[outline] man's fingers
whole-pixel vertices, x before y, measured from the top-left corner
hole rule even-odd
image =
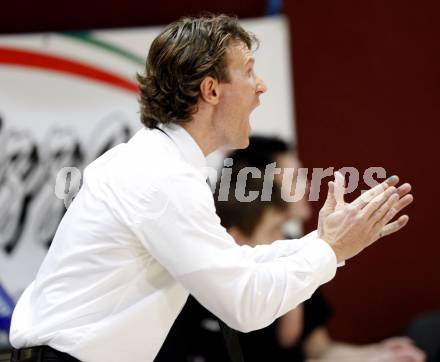
[[[406,215],[402,215],[396,220],[386,225],[381,229],[380,236],[381,237],[387,236],[400,230],[408,223],[409,219],[410,218]]]
[[[403,209],[412,203],[414,199],[412,195],[410,194],[405,196],[399,200],[395,208],[396,208],[398,214],[402,209]]]
[[[391,188],[384,185],[388,184],[386,182],[376,186],[363,194],[354,201],[353,201],[352,205],[357,205],[363,208],[375,197],[381,194],[380,193],[385,191],[385,190]],[[406,183],[397,188],[397,193],[401,199],[410,192],[412,188],[409,183]],[[413,201],[411,200],[409,203],[402,207],[398,208],[399,211]],[[404,203],[410,200],[407,197],[404,201]]]
[[[392,176],[385,180],[382,184],[387,184],[389,186],[395,186],[397,185],[399,181],[399,177],[395,175]]]
[[[379,211],[383,204],[387,202],[392,195],[396,195],[398,201],[398,196],[397,196],[395,187],[394,186],[389,188],[384,192],[380,193],[377,195],[371,200],[368,203],[362,210],[362,214],[367,216],[368,217]],[[376,222],[380,219],[376,219],[378,220],[374,222]]]
[[[334,211],[336,205],[336,201],[334,192],[335,187],[333,182],[331,181],[329,182],[328,183],[328,191],[326,200],[324,204],[323,208],[330,211],[330,212]]]
[[[397,211],[395,207],[399,199],[398,195],[394,192],[390,196],[388,192],[391,188],[383,194],[378,196],[367,205],[364,209],[367,214],[371,217],[373,224],[382,224],[383,227],[389,221],[396,215]],[[381,201],[375,201],[377,197]]]
[[[410,192],[412,188],[410,184],[408,183],[406,183],[397,188],[397,192],[400,198],[401,198]]]
[[[334,177],[335,177],[334,190],[334,195],[336,202],[336,208],[340,208],[344,206],[345,204],[344,198],[345,190],[345,180],[343,175],[339,172],[335,172]]]
[[[392,176],[385,181],[377,185],[369,190],[365,192],[352,202],[352,205],[358,207],[364,208],[369,202],[377,196],[379,195],[392,186],[394,186],[399,182],[399,178],[396,176]],[[403,191],[407,190],[405,188]]]
[[[396,202],[391,198],[397,199],[399,195],[393,194],[389,199],[387,203],[382,206],[382,211],[378,211],[371,217],[375,217],[374,221],[377,225],[374,227],[379,227],[381,231],[381,236],[385,236],[395,232],[399,230],[406,225],[409,219],[407,215],[401,217],[393,223],[388,224],[394,217],[398,213],[407,206],[412,203],[413,199],[412,195],[406,195],[401,199]],[[384,210],[388,207],[388,211]]]

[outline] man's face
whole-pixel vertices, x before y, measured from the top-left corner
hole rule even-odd
[[[259,96],[267,90],[266,86],[262,80],[255,74],[254,67],[255,60],[252,53],[243,42],[234,42],[228,48],[226,57],[227,63],[227,71],[229,75],[230,82],[226,83],[220,83],[220,95],[219,102],[216,108],[214,120],[217,133],[222,139],[222,145],[233,148],[245,148],[249,145],[250,124],[249,120],[251,112],[259,105]]]

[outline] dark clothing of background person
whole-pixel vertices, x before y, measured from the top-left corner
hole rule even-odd
[[[159,353],[154,362],[224,362],[229,360],[222,335],[216,317],[190,296],[182,311],[179,315],[169,333]],[[301,362],[306,360],[302,350],[303,344],[312,331],[326,324],[332,314],[332,310],[319,289],[304,304],[304,323],[303,330],[298,343],[290,348],[284,348],[279,345],[277,337],[278,320],[265,328],[248,333],[238,333],[245,362],[265,361],[290,362]]]
[[[427,357],[427,362],[440,362],[440,310],[436,310],[419,316],[410,323],[407,328],[406,335],[412,339],[416,345],[426,353]]]

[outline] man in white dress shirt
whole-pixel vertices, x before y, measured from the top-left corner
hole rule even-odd
[[[311,296],[317,287],[334,278],[337,263],[349,259],[381,236],[399,230],[408,220],[407,215],[390,222],[398,212],[412,201],[408,183],[395,189],[396,176],[347,205],[343,200],[344,188],[340,177],[330,184],[326,203],[320,214],[318,230],[299,241],[281,240],[269,245],[254,247],[238,246],[221,225],[215,211],[214,201],[203,170],[206,155],[220,147],[242,148],[248,145],[250,113],[259,105],[259,96],[267,90],[265,84],[255,73],[252,52],[255,39],[240,26],[236,19],[224,16],[184,18],[166,27],[151,45],[146,65],[146,73],[138,77],[140,84],[141,119],[145,127],[128,142],[117,146],[90,164],[85,170],[82,187],[60,224],[50,249],[35,279],[22,295],[14,312],[10,336],[14,351],[12,360],[27,361],[141,362],[152,361],[190,293],[202,304],[232,328],[245,332],[264,327]]]

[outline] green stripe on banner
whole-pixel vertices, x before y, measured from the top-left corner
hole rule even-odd
[[[101,40],[95,37],[88,32],[65,32],[60,34],[82,42],[87,43],[112,53],[116,54],[133,62],[139,65],[145,65],[145,59],[142,58],[130,51],[106,41]]]

